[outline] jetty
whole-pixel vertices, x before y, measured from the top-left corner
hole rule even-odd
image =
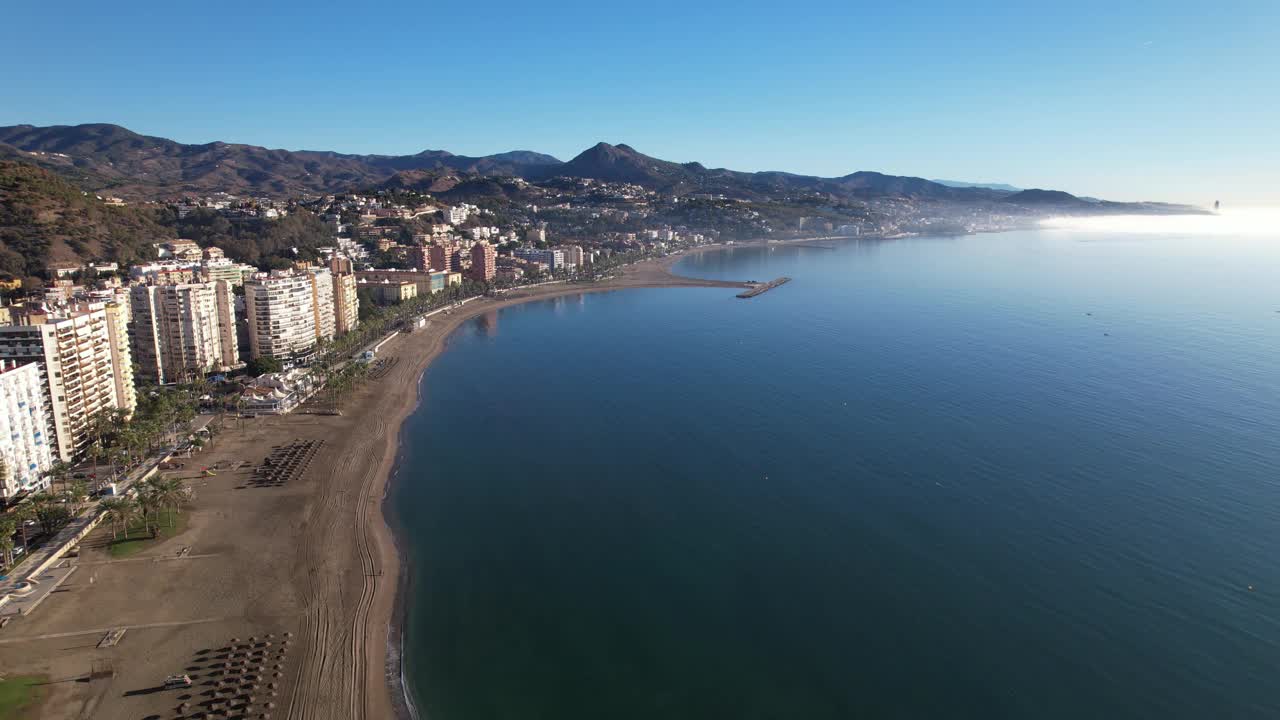
[[[790,277],[782,276],[766,283],[751,283],[748,289],[737,295],[738,298],[746,299],[755,297],[790,281]]]

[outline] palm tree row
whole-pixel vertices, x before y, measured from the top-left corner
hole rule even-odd
[[[138,484],[133,497],[113,497],[102,501],[101,506],[112,526],[113,539],[117,538],[122,528],[125,539],[129,537],[130,527],[140,518],[146,531],[154,537],[160,526],[161,515],[166,513],[169,527],[174,526],[174,513],[179,512],[191,499],[191,490],[180,480],[155,477]]]

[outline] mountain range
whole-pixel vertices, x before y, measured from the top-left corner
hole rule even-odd
[[[861,171],[830,178],[772,171],[748,172],[708,168],[697,162],[677,163],[648,156],[625,144],[598,143],[566,162],[546,154],[523,150],[478,157],[457,155],[441,150],[427,150],[411,155],[361,155],[324,151],[292,151],[231,143],[184,144],[164,138],[142,135],[114,124],[39,127],[30,125],[0,127],[0,159],[14,159],[40,166],[66,177],[85,189],[132,199],[166,199],[185,194],[216,193],[284,197],[382,187],[447,188],[474,176],[517,177],[536,182],[562,177],[629,183],[671,195],[707,195],[746,200],[785,200],[804,195],[822,195],[838,201],[893,198],[950,203],[999,203],[1040,210],[1048,206],[1104,212],[1185,212],[1193,209],[1156,203],[1095,203],[1058,191],[1048,194],[997,185],[975,185]]]

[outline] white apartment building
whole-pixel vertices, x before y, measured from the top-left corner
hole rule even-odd
[[[0,462],[5,470],[0,480],[0,499],[8,500],[19,494],[38,492],[47,488],[49,482],[44,476],[51,466],[54,456],[44,396],[40,365],[36,363],[17,365],[8,361],[0,361]]]
[[[528,261],[546,264],[552,271],[565,268],[565,255],[563,250],[554,248],[550,249],[524,248],[516,248],[513,253],[516,258]]]
[[[443,212],[445,220],[452,225],[459,225],[465,222],[469,216],[471,211],[471,206],[463,204],[445,208]]]
[[[0,327],[0,357],[22,364],[39,363],[45,402],[54,434],[57,455],[65,461],[71,461],[87,446],[89,419],[100,411],[119,408],[130,412],[135,406],[130,356],[125,329],[123,308],[115,304],[83,303],[50,312],[41,308],[13,308],[15,325]]]
[[[203,261],[199,266],[199,273],[202,279],[207,282],[225,281],[234,286],[240,286],[244,283],[245,277],[253,274],[258,271],[255,267],[217,258],[211,258]],[[217,248],[208,248],[212,250]]]
[[[223,332],[222,323],[228,308],[232,308],[229,282],[220,281],[213,283],[148,286],[136,286],[131,289],[132,321],[130,325],[130,337],[133,354],[143,376],[159,384],[186,381],[237,365],[238,357],[233,326],[229,335]]]
[[[245,283],[245,306],[251,359],[266,356],[275,358],[286,364],[306,364],[313,358],[317,342],[316,315],[313,305],[313,289],[311,276],[277,271],[270,274],[258,274]]]

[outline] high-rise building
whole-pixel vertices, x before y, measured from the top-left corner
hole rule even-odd
[[[354,271],[352,260],[347,257],[339,255],[333,255],[329,261],[329,268],[332,273],[336,275],[343,274],[350,274]]]
[[[453,243],[443,240],[429,245],[429,260],[430,268],[437,271],[448,272],[456,270],[458,266],[454,262],[454,258],[456,249]]]
[[[239,333],[237,328],[236,297],[233,291],[232,283],[225,281],[217,281],[213,283],[215,296],[220,349],[223,367],[235,367],[240,365]]]
[[[581,269],[584,264],[585,258],[585,252],[581,246],[566,246],[562,248],[565,263],[572,266],[577,269]]]
[[[355,329],[358,324],[359,314],[359,303],[356,278],[353,273],[335,273],[333,277],[334,291],[335,332],[339,335],[343,335]]]
[[[134,363],[128,335],[128,321],[130,312],[127,294],[120,294],[115,301],[105,302],[104,309],[107,322],[108,338],[112,356],[113,376],[118,408],[131,414],[136,407],[136,394],[134,372]]]
[[[311,268],[304,272],[310,279],[312,290],[312,303],[317,341],[330,341],[336,336],[336,323],[335,314],[336,306],[333,276],[327,269]]]
[[[0,463],[5,471],[0,476],[0,500],[9,500],[20,494],[38,492],[47,488],[49,482],[44,476],[51,466],[54,456],[52,435],[45,403],[40,363],[18,365],[9,361],[0,360]]]
[[[258,274],[245,283],[245,306],[251,359],[268,356],[290,365],[309,363],[314,356],[317,338],[312,281],[310,276],[278,271],[269,274]]]
[[[212,372],[229,368],[237,363],[237,352],[226,353],[229,342],[234,343],[234,327],[230,328],[230,339],[225,335],[221,326],[220,304],[224,309],[229,301],[229,282],[133,287],[130,292],[132,313],[131,343],[135,359],[143,376],[156,383],[163,384],[192,380]],[[219,302],[219,284],[223,289],[224,298]]]
[[[422,271],[427,271],[431,269],[431,255],[429,246],[419,244],[411,247],[407,253],[407,260],[411,269]]]
[[[0,327],[0,357],[22,364],[40,363],[42,389],[58,456],[65,461],[72,461],[88,445],[90,420],[101,411],[116,409],[130,411],[135,405],[129,352],[122,308],[113,303],[81,303],[51,311],[36,307],[15,308],[13,314],[16,325]]]
[[[497,251],[495,247],[486,241],[481,241],[474,244],[471,249],[471,262],[470,275],[471,279],[481,282],[492,281],[496,275],[496,263]]]

